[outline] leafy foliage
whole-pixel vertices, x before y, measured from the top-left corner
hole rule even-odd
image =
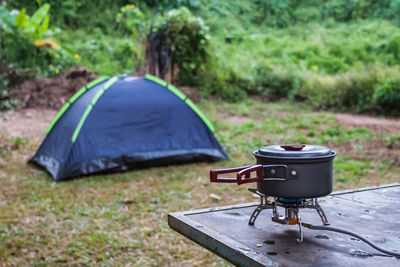
[[[82,56],[79,63],[103,74],[128,73],[144,65],[144,37],[148,35],[150,28],[165,39],[165,45],[173,55],[173,60],[179,71],[180,83],[197,85],[203,94],[216,94],[230,100],[241,100],[252,94],[271,94],[296,100],[305,101],[315,107],[341,110],[386,112],[374,97],[375,91],[387,81],[399,74],[400,56],[400,36],[398,32],[400,4],[398,0],[371,1],[367,0],[280,0],[221,1],[213,0],[148,0],[142,1],[124,0],[95,2],[87,0],[42,0],[41,10],[48,3],[52,4],[53,23],[64,30],[60,31],[45,31],[38,45],[53,46],[54,39],[44,39],[49,32]],[[25,13],[31,14],[40,6],[31,0],[9,0],[6,5],[21,10],[18,15],[18,25],[26,26]],[[32,54],[31,58],[42,58],[48,61],[49,49],[21,45],[18,49],[27,50],[22,53],[11,54],[8,62],[18,62],[22,59],[16,56]],[[60,61],[47,70],[49,75],[67,63]],[[33,61],[24,65],[38,66],[44,70],[48,64]],[[46,21],[42,19],[40,26],[46,28]],[[3,16],[3,21],[7,21],[7,16]],[[42,33],[39,28],[35,34]]]
[[[397,43],[396,39],[397,27],[385,21],[363,21],[343,24],[336,22],[333,26],[328,22],[317,25],[311,22],[306,25],[288,27],[284,29],[271,28],[258,32],[259,28],[251,28],[256,32],[237,31],[226,34],[219,34],[212,39],[212,49],[210,53],[214,55],[216,66],[205,68],[204,81],[200,84],[204,84],[210,81],[209,77],[224,77],[219,86],[213,86],[214,89],[227,86],[223,82],[234,81],[229,84],[232,91],[243,91],[247,94],[271,94],[296,100],[306,101],[316,107],[352,111],[367,111],[376,110],[373,98],[375,89],[387,80],[400,74],[397,66],[400,62],[396,59]],[[227,96],[233,100],[241,100],[244,94],[231,94]],[[221,90],[212,92],[226,96],[226,92]],[[211,91],[206,86],[202,86],[203,91],[207,93]]]
[[[104,31],[111,30],[106,33],[112,33],[114,27],[109,27],[112,23],[121,6],[127,5],[130,1],[122,0],[110,0],[96,1],[96,2],[88,0],[43,0],[39,1],[27,0],[10,0],[6,3],[12,8],[19,9],[26,8],[28,13],[32,13],[41,5],[51,4],[52,12],[58,15],[51,17],[55,25],[64,29],[67,28],[73,29],[84,28],[88,29],[92,28],[99,27]]]
[[[24,8],[17,14],[15,19],[16,25],[19,29],[36,39],[41,39],[46,32],[49,26],[49,17],[48,13],[50,8],[50,4],[45,4],[38,9],[30,18],[26,14],[26,9]]]
[[[142,44],[148,30],[148,25],[145,20],[145,16],[139,8],[133,4],[128,4],[122,7],[116,17],[116,21],[121,27],[121,32],[126,33],[131,35],[132,42],[130,42],[131,48],[131,53],[133,54],[134,60],[136,67],[143,64],[143,53]]]
[[[201,3],[200,2],[202,1],[198,0],[145,0],[141,2],[143,2],[148,6],[158,11],[159,12],[161,12],[172,9],[178,9],[181,7],[186,7],[190,9],[197,9]]]
[[[46,4],[42,6],[30,17],[26,13],[25,7],[19,11],[15,10],[11,12],[4,7],[0,5],[0,11],[4,19],[1,20],[0,28],[2,29],[1,33],[0,48],[0,59],[6,64],[11,64],[15,68],[31,69],[32,72],[50,74],[48,65],[59,65],[58,73],[62,67],[68,67],[75,63],[72,51],[64,47],[51,38],[56,29],[49,29],[49,13],[50,5]]]
[[[6,67],[1,65],[1,61],[0,63],[0,111],[7,110],[12,108],[16,106],[18,103],[16,100],[10,99],[9,92],[10,85],[13,83],[13,73],[10,73],[10,70],[6,69]]]
[[[10,11],[3,6],[0,6],[0,67],[7,70],[1,73],[0,96],[0,109],[8,109],[15,105],[15,101],[9,100],[9,91],[18,81],[14,76],[25,77],[35,74],[55,75],[59,73],[65,68],[69,67],[77,62],[73,52],[59,44],[51,37],[57,29],[49,27],[49,14],[50,4],[45,4],[34,12],[32,16],[27,15],[25,7],[19,10]]]
[[[195,17],[186,7],[182,7],[178,9],[171,10],[164,15],[158,18],[154,25],[152,30],[170,53],[172,61],[172,66],[177,65],[179,69],[179,77],[182,82],[191,83],[199,68],[204,64],[207,59],[208,55],[207,51],[209,35],[208,34],[209,29],[200,17]]]
[[[381,86],[376,89],[374,96],[374,101],[380,109],[384,112],[388,114],[400,114],[400,78],[394,78],[387,81]]]
[[[128,5],[121,7],[120,11],[117,15],[116,18],[116,22],[122,26],[122,31],[126,31],[128,33],[132,34],[132,38],[137,38],[139,33],[145,30],[146,29],[146,25],[144,21],[144,15],[138,7],[137,7],[133,4],[129,5],[128,3]]]
[[[108,75],[123,74],[131,74],[134,69],[138,66],[140,66],[138,62],[134,60],[138,50],[141,49],[141,45],[136,43],[134,39],[130,38],[126,38],[105,34],[100,28],[96,28],[89,36],[85,30],[64,30],[58,37],[61,42],[67,43],[73,51],[81,56],[79,63],[97,73]]]

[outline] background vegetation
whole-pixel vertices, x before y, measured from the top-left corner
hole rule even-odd
[[[195,85],[204,94],[216,94],[233,101],[241,100],[250,95],[274,95],[308,103],[317,108],[342,110],[359,112],[370,111],[394,115],[400,112],[398,105],[393,105],[390,101],[398,98],[398,89],[392,88],[396,83],[391,81],[399,75],[400,51],[399,13],[400,0],[369,1],[365,0],[309,0],[303,1],[297,0],[207,1],[203,0],[125,1],[101,1],[97,3],[87,0],[74,1],[70,0],[38,1],[23,0],[19,1],[6,1],[7,10],[17,9],[19,14],[32,14],[50,4],[50,23],[52,35],[66,51],[73,51],[80,63],[101,74],[129,73],[142,68],[144,63],[145,40],[149,33],[158,30],[170,33],[169,44],[176,53],[174,60],[180,57],[179,69],[183,71],[179,76],[180,83]],[[16,67],[25,67],[35,66],[40,74],[51,75],[47,68],[49,62],[56,62],[58,71],[72,64],[63,56],[61,62],[55,57],[43,57],[44,50],[32,46],[32,40],[19,34],[10,39],[5,29],[3,21],[1,60]],[[190,20],[204,20],[199,38],[203,42],[185,55],[184,50],[190,50],[190,30],[179,31]],[[176,8],[181,15],[172,22],[166,12]],[[23,44],[17,47],[8,45],[9,40]],[[183,17],[182,6],[188,10]],[[20,59],[11,55],[24,55]],[[48,19],[41,26],[48,25]]]

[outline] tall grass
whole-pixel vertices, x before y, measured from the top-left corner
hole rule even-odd
[[[379,20],[345,23],[313,23],[293,26],[281,29],[252,27],[250,31],[241,31],[221,32],[213,38],[216,62],[212,67],[206,70],[214,72],[204,76],[224,77],[223,73],[229,73],[228,77],[221,79],[230,86],[247,94],[271,94],[294,99],[307,101],[315,107],[324,108],[334,108],[343,110],[364,111],[374,110],[376,103],[372,100],[376,88],[400,73],[398,69],[400,48],[398,28],[388,21]],[[244,95],[236,93],[227,96],[234,99]]]
[[[77,30],[65,30],[60,33],[58,37],[64,44],[68,44],[69,48],[81,56],[81,64],[91,69],[96,73],[111,75],[116,74],[131,74],[135,69],[138,62],[134,62],[136,50],[141,50],[141,44],[136,44],[133,39],[116,34],[104,34],[100,28],[96,28],[89,32],[81,29]]]

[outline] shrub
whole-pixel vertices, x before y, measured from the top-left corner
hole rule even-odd
[[[17,102],[9,98],[9,90],[23,79],[35,74],[55,75],[61,72],[63,68],[67,68],[77,62],[79,55],[75,55],[69,50],[63,47],[51,38],[55,29],[49,29],[49,13],[50,5],[46,4],[37,9],[30,17],[26,13],[26,9],[16,10],[10,11],[0,4],[0,106],[0,110],[9,109],[15,106]]]
[[[396,61],[397,63],[400,58],[400,36],[398,35],[392,37],[391,38],[388,43],[386,48],[386,52],[393,55],[395,63]]]
[[[63,67],[67,68],[75,63],[74,54],[68,49],[59,44],[50,37],[57,30],[49,28],[49,14],[50,4],[45,4],[35,11],[31,17],[26,14],[26,9],[16,10],[11,11],[0,5],[0,14],[2,18],[0,21],[0,59],[6,64],[12,64],[12,67],[28,69],[34,73],[53,74],[59,73]],[[53,70],[48,66],[59,66]]]
[[[291,66],[284,66],[278,65],[272,66],[262,63],[255,67],[253,79],[253,84],[254,92],[264,95],[269,94],[275,95],[281,97],[293,97],[304,82],[303,78],[299,75],[298,68]]]
[[[374,102],[380,110],[385,113],[394,115],[395,114],[400,114],[400,78],[395,78],[387,81],[382,85],[376,88],[373,98]]]
[[[84,0],[42,0],[38,1],[26,0],[7,0],[7,5],[15,9],[19,9],[26,7],[28,12],[33,13],[38,7],[39,3],[45,5],[46,3],[51,4],[53,13],[58,15],[52,17],[52,19],[57,26],[63,28],[79,29],[82,28],[91,29],[98,27],[110,34],[113,33],[115,15],[121,7],[131,1],[121,0],[104,0],[100,1]]]
[[[326,109],[331,108],[339,110],[352,111],[359,111],[357,112],[372,110],[374,109],[373,97],[375,88],[381,84],[384,78],[393,75],[391,70],[377,67],[375,68],[371,67],[370,69],[364,69],[335,75],[331,76],[327,75],[317,75],[307,81],[303,87],[299,91],[297,97],[310,103],[313,107]]]
[[[116,19],[115,20],[121,27],[120,31],[130,33],[134,39],[139,39],[140,41],[140,37],[141,37],[139,33],[145,31],[146,25],[144,18],[144,14],[142,12],[138,7],[133,4],[128,4],[125,6],[121,7],[120,12],[116,15]]]
[[[18,104],[16,100],[14,100],[10,99],[9,92],[9,87],[16,81],[13,81],[16,75],[15,73],[6,66],[4,66],[0,61],[0,111],[10,109],[14,107]]]
[[[148,32],[148,24],[146,20],[145,16],[139,8],[133,4],[127,4],[121,8],[119,13],[117,14],[116,19],[117,24],[120,26],[120,32],[125,33],[129,33],[132,39],[124,43],[131,46],[124,49],[116,49],[118,52],[114,54],[116,54],[120,57],[119,62],[127,60],[123,58],[127,56],[134,58],[134,62],[131,66],[131,69],[138,69],[142,66],[144,62],[143,51],[143,46],[142,44]],[[123,43],[124,39],[123,41],[119,43]],[[117,47],[121,48],[121,46]]]
[[[218,95],[227,100],[232,101],[240,101],[247,98],[247,94],[245,89],[246,85],[245,80],[240,78],[237,73],[233,71],[228,68],[220,68],[218,64],[211,58],[207,63],[208,64],[202,66],[199,70],[199,72],[196,78],[196,81],[199,85],[199,90],[204,94],[209,94]]]
[[[179,69],[179,79],[184,83],[190,84],[194,82],[194,78],[197,73],[199,68],[205,63],[208,57],[208,51],[207,53],[209,35],[208,34],[209,29],[200,17],[195,17],[186,7],[182,7],[178,9],[171,10],[163,16],[159,17],[153,27],[153,39],[161,40],[162,45],[169,53],[171,57],[171,66],[177,65]]]

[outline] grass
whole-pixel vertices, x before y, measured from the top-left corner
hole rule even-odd
[[[93,72],[105,75],[126,74],[131,74],[139,64],[135,59],[136,51],[141,49],[141,45],[136,43],[128,36],[122,36],[117,34],[109,35],[103,33],[100,28],[96,28],[90,33],[80,29],[76,30],[64,30],[58,36],[61,42],[81,57],[80,64],[92,70]]]
[[[397,28],[390,21],[375,19],[355,21],[345,23],[329,21],[319,22],[312,21],[305,24],[296,24],[283,28],[252,26],[231,28],[227,26],[219,30],[212,31],[213,64],[210,64],[201,87],[206,92],[210,92],[234,100],[242,100],[246,95],[273,95],[287,98],[298,101],[305,101],[315,108],[348,111],[385,113],[393,112],[397,107],[387,108],[390,100],[396,99],[396,89],[388,86],[388,91],[387,103],[382,104],[373,97],[376,90],[388,81],[399,76],[399,54],[397,50],[400,46]]]
[[[255,66],[260,65],[284,66],[285,69],[293,64],[305,74],[309,71],[308,77],[313,73],[322,75],[345,72],[378,62],[390,65],[397,65],[398,61],[393,51],[389,49],[389,44],[393,36],[397,36],[397,27],[385,20],[374,20],[348,23],[335,23],[327,22],[323,23],[311,22],[307,24],[296,25],[281,29],[252,27],[251,29],[241,29],[239,33],[235,30],[222,32],[213,39],[218,48],[217,55],[220,60],[225,60],[220,65],[229,65],[241,76],[251,76]],[[226,42],[227,35],[232,37],[232,41]],[[241,64],[225,64],[228,62],[241,62]]]
[[[388,156],[376,156],[373,160],[367,155],[366,144],[380,139],[384,149],[388,149],[384,142],[387,137],[364,128],[351,128],[337,123],[333,113],[312,112],[308,107],[287,102],[267,103],[251,100],[236,104],[219,101],[203,101],[198,105],[214,123],[217,129],[217,136],[230,155],[230,160],[217,163],[196,163],[184,165],[153,168],[123,173],[93,176],[55,184],[50,177],[42,171],[26,164],[26,160],[32,155],[38,144],[22,137],[6,138],[0,128],[0,147],[6,156],[0,158],[0,255],[0,265],[121,265],[130,264],[137,266],[227,266],[226,262],[171,230],[167,224],[167,216],[169,212],[249,202],[254,201],[246,186],[239,187],[231,184],[210,184],[208,176],[209,169],[255,163],[252,152],[264,144],[303,142],[324,145],[336,149],[339,155],[334,161],[334,190],[397,182],[400,166]],[[209,194],[219,195],[221,200],[212,199]]]

